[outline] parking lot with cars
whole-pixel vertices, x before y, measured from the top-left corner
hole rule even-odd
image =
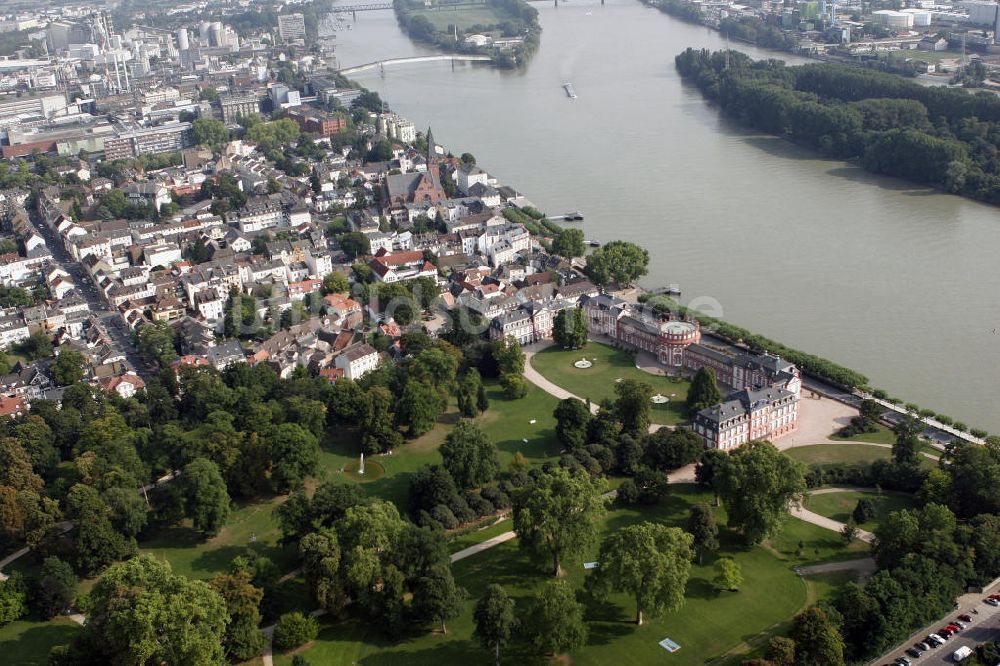
[[[987,592],[963,595],[958,602],[958,608],[942,620],[929,625],[891,652],[872,662],[872,666],[891,666],[896,664],[916,666],[952,664],[956,663],[955,653],[964,654],[967,648],[970,653],[979,644],[1000,640],[1000,596],[994,589]]]

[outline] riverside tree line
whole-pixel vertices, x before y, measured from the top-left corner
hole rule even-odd
[[[773,59],[754,61],[747,55],[734,51],[713,53],[689,48],[674,59],[680,75],[696,84],[704,96],[745,125],[801,143],[831,157],[855,160],[868,171],[906,179],[993,204],[1000,204],[1000,99],[988,92],[971,94],[965,90],[922,86],[894,75],[831,64],[812,64],[794,67]]]

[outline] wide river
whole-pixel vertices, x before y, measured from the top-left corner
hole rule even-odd
[[[573,1],[554,6],[537,2],[543,31],[540,48],[524,71],[500,71],[479,65],[438,62],[396,65],[355,75],[359,82],[380,93],[393,109],[422,127],[432,126],[436,140],[456,153],[472,151],[481,166],[551,214],[582,210],[586,237],[599,240],[628,239],[646,247],[651,255],[650,273],[643,283],[650,287],[679,282],[685,301],[716,302],[727,320],[859,370],[890,393],[979,427],[1000,433],[997,396],[1000,385],[1000,210],[891,179],[876,177],[843,162],[824,160],[778,139],[750,135],[725,120],[676,74],[672,58],[687,46],[717,48],[725,44],[715,31],[681,22],[632,0]],[[391,11],[360,12],[351,30],[337,31],[337,54],[341,67],[433,52],[412,42],[399,29]],[[579,98],[568,99],[560,84],[571,80]],[[741,46],[757,58],[772,55]]]

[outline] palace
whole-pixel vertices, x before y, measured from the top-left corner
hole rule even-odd
[[[670,316],[660,317],[612,296],[601,294],[594,297],[583,297],[580,304],[590,319],[591,331],[606,335],[624,346],[654,354],[661,364],[681,369],[689,377],[702,368],[712,368],[721,386],[728,388],[731,392],[721,404],[700,411],[693,419],[693,430],[704,438],[707,447],[729,450],[755,439],[776,439],[796,429],[801,385],[800,371],[795,365],[774,355],[731,354],[700,344],[701,334],[699,321]]]

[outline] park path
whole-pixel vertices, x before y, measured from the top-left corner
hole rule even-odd
[[[877,572],[877,565],[871,557],[864,557],[855,559],[813,565],[809,566],[798,567],[794,570],[800,575],[806,576],[816,574],[844,571],[858,571],[860,578],[867,578]]]
[[[792,506],[790,510],[791,515],[813,524],[832,531],[841,532],[845,524],[820,515],[805,509],[804,505]],[[832,488],[825,488],[814,491],[807,494],[826,494],[838,492],[849,492],[871,490],[869,489],[846,487],[836,487]],[[857,533],[857,538],[867,543],[873,543],[876,537],[870,532],[858,528]]]
[[[450,560],[453,563],[511,540],[516,537],[515,531],[508,531],[477,544],[456,552],[451,555]]]

